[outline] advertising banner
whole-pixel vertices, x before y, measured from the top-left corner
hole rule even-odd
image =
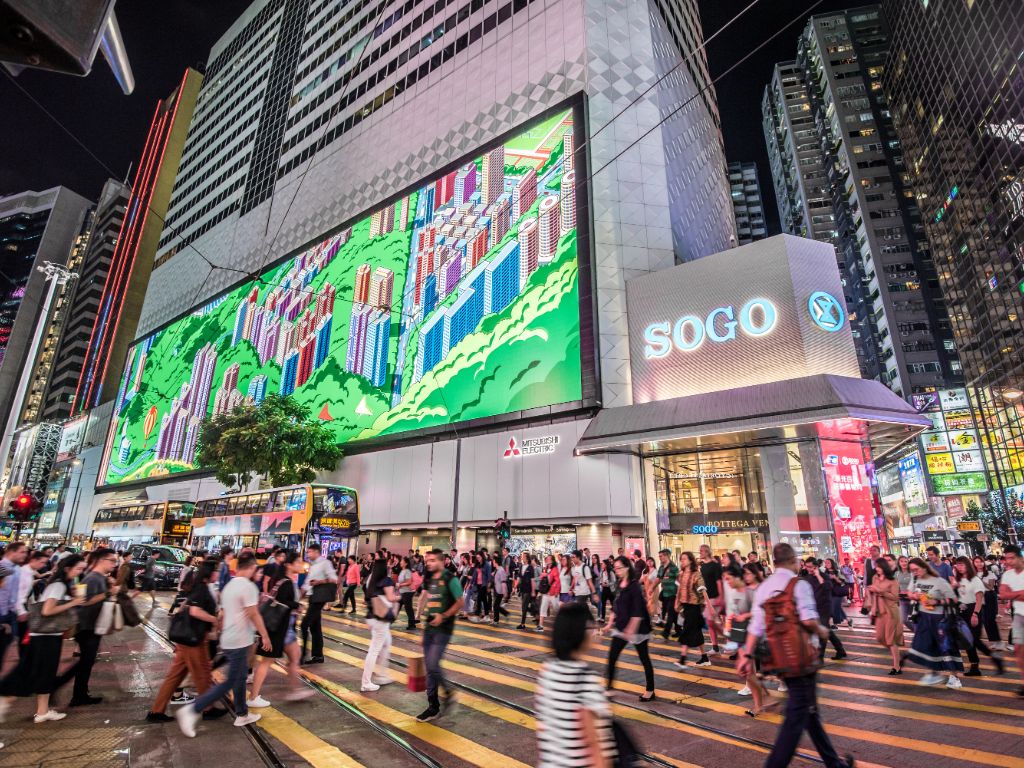
[[[56,456],[56,462],[65,461],[78,453],[84,442],[88,420],[88,416],[83,416],[64,423]]]
[[[934,492],[939,495],[982,493],[989,491],[985,473],[958,473],[950,475],[938,476],[932,478]]]
[[[572,148],[582,144],[571,108],[544,119],[441,176],[427,180],[408,195],[385,205],[136,343],[129,352],[100,484],[112,484],[195,470],[198,432],[203,420],[277,393],[294,398],[330,428],[339,444],[398,436],[411,431],[442,431],[453,425],[555,406],[582,407],[584,398],[579,256],[577,243],[579,199],[575,175],[580,168]]]
[[[942,453],[938,454],[930,454],[925,457],[928,471],[930,475],[937,475],[954,473],[956,470],[951,454],[947,453]]]
[[[898,460],[898,469],[909,514],[914,517],[928,512],[926,488],[926,482],[919,453],[916,451]]]
[[[863,450],[859,444],[842,441],[822,439],[820,443],[823,457],[823,466],[837,545],[841,557],[848,554],[854,562],[859,562],[868,556],[870,546],[881,545],[875,525],[875,513],[870,485],[867,478]]]

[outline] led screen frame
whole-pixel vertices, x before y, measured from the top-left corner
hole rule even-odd
[[[242,280],[134,341],[129,351],[123,380],[118,394],[97,482],[97,490],[125,489],[170,479],[181,480],[210,474],[210,470],[192,467],[169,473],[107,482],[112,456],[119,448],[119,431],[125,394],[133,386],[132,377],[140,345],[197,312],[216,311],[218,305],[248,283],[258,282],[262,293],[267,281],[276,279],[278,271],[301,255],[371,220],[373,216],[442,183],[450,183],[460,170],[477,160],[477,189],[482,184],[479,161],[494,149],[549,123],[562,112],[571,115],[575,140],[573,156],[575,221],[575,249],[579,369],[578,397],[552,404],[513,409],[500,413],[355,439],[340,440],[348,454],[486,432],[543,419],[566,418],[597,409],[600,405],[600,381],[596,349],[597,329],[596,287],[592,262],[593,223],[591,217],[586,102],[582,94],[553,107],[450,163],[445,167],[296,249],[262,269],[256,281]],[[351,318],[345,315],[353,304],[338,291],[342,306],[332,321],[348,327]],[[156,440],[162,426],[157,419],[150,419],[147,441]],[[328,357],[344,369],[348,361],[332,346]],[[208,403],[215,408],[215,392],[221,388],[221,373],[218,369]],[[398,276],[396,272],[394,291],[398,295]],[[405,276],[410,282],[416,277],[407,272]],[[534,213],[540,215],[535,200]],[[517,228],[522,218],[511,225]],[[354,297],[355,286],[348,295]]]

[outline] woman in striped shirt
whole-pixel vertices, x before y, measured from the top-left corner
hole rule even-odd
[[[611,768],[615,761],[616,751],[611,725],[611,714],[602,679],[581,659],[591,647],[593,626],[589,609],[583,604],[567,603],[556,614],[552,642],[555,658],[545,663],[539,677],[535,702],[539,753],[538,768]]]

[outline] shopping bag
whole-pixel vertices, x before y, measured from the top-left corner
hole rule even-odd
[[[94,627],[94,633],[101,636],[114,633],[123,627],[123,618],[121,621],[121,627],[116,626],[119,613],[117,603],[111,600],[107,600],[102,603],[100,611],[96,619]]]
[[[407,672],[407,687],[410,692],[423,692],[426,688],[426,678],[424,660],[423,655],[417,655],[409,658]]]

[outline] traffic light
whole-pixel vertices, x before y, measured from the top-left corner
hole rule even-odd
[[[10,515],[15,521],[23,523],[38,520],[40,511],[42,505],[35,497],[28,494],[22,494],[10,501]]]
[[[495,521],[495,532],[498,538],[506,541],[511,538],[511,526],[507,517],[504,517]]]

